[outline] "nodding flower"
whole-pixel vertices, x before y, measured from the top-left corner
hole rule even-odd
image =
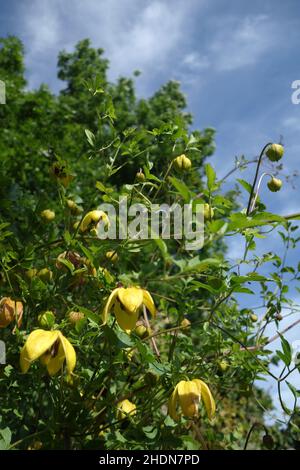
[[[76,354],[74,349],[70,342],[66,339],[60,331],[56,330],[48,331],[41,329],[37,329],[29,334],[26,342],[21,351],[20,358],[20,366],[23,373],[27,372],[32,362],[40,358],[41,363],[46,366],[50,376],[54,375],[61,370],[65,361],[68,375],[72,374],[76,364]]]
[[[9,297],[5,297],[0,300],[0,328],[4,328],[8,326],[12,322],[16,319],[17,326],[20,327],[22,322],[23,310],[23,306],[22,302],[13,300]]]
[[[120,401],[117,406],[117,417],[120,421],[121,420],[125,419],[136,414],[136,405],[128,400],[129,399],[125,399],[121,401]]]
[[[153,317],[156,315],[156,310],[154,302],[149,292],[146,290],[139,287],[127,287],[129,288],[120,287],[113,290],[107,301],[102,314],[104,324],[107,322],[108,316],[111,310],[113,310],[118,323],[121,328],[126,331],[129,332],[134,329],[143,305],[147,308]]]
[[[177,408],[180,407],[183,415],[188,418],[198,417],[198,409],[200,401],[202,400],[206,409],[209,419],[212,419],[215,413],[215,402],[209,388],[206,383],[199,379],[194,379],[190,381],[185,381],[183,380],[178,383],[175,388],[169,399],[168,408],[168,414],[175,420],[179,420],[180,412],[178,414]]]
[[[99,223],[103,223],[104,227],[109,227],[110,224],[109,219],[106,213],[100,210],[95,210],[88,212],[84,217],[80,224],[80,228],[81,232],[86,232],[87,230],[95,232],[96,235],[97,233],[97,227]]]

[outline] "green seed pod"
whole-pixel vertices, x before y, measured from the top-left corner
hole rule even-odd
[[[82,208],[77,205],[73,200],[69,199],[66,202],[67,206],[70,210],[72,214],[77,215],[78,215],[82,212]]]
[[[81,320],[85,318],[85,317],[84,313],[76,311],[71,311],[70,313],[69,311],[68,317],[69,321],[74,325],[80,321]]]
[[[204,213],[204,221],[211,221],[214,216],[214,211],[212,207],[208,204],[204,204],[203,215]]]
[[[45,328],[52,328],[55,322],[55,316],[53,312],[51,311],[47,311],[42,313],[38,316],[38,322],[40,327]]]
[[[37,274],[40,279],[45,282],[50,282],[52,280],[53,276],[53,275],[52,271],[47,268],[44,268],[39,271],[38,272]]]
[[[136,173],[136,180],[139,182],[144,182],[146,178],[144,173],[141,171],[140,171]]]
[[[280,190],[282,186],[282,181],[280,179],[272,177],[268,183],[267,184],[268,187],[271,192],[276,192]]]
[[[27,270],[25,274],[27,278],[31,280],[32,279],[37,276],[37,274],[38,270],[35,268],[31,268]]]
[[[266,154],[270,161],[275,162],[279,161],[282,157],[284,153],[284,147],[280,144],[273,144],[269,146],[266,151]]]
[[[54,220],[55,216],[55,212],[51,210],[47,209],[45,210],[43,210],[40,214],[42,218],[45,222],[50,222]]]
[[[147,328],[143,325],[138,325],[135,329],[134,331],[138,337],[142,339],[148,336]]]

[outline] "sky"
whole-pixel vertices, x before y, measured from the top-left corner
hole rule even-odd
[[[264,184],[261,191],[261,196],[269,211],[281,214],[292,214],[300,210],[300,178],[290,176],[298,170],[300,151],[300,104],[292,103],[292,83],[300,78],[299,48],[300,44],[300,0],[156,0],[12,0],[8,1],[0,0],[0,37],[15,33],[25,44],[28,87],[38,87],[43,81],[56,93],[65,85],[56,78],[56,67],[58,52],[63,49],[71,51],[79,40],[89,37],[94,47],[102,47],[110,62],[109,79],[114,80],[121,75],[132,76],[137,69],[143,73],[136,79],[138,97],[149,96],[170,79],[179,80],[194,118],[193,128],[212,127],[216,129],[216,152],[210,160],[220,178],[234,166],[235,158],[243,155],[250,160],[258,155],[265,143],[282,141],[285,145],[284,168],[278,175],[283,181],[283,189],[278,193],[270,193]],[[278,234],[274,233],[258,244],[258,252],[282,250]],[[241,257],[241,244],[239,239],[228,239],[230,259]],[[292,252],[286,261],[294,264],[300,261],[299,249]],[[292,341],[300,340],[300,327],[291,331],[286,338]],[[252,179],[255,168],[250,166],[240,177]],[[294,301],[300,303],[300,295],[293,287],[291,293]],[[299,387],[299,374],[290,380]],[[291,402],[291,393],[285,390],[286,401]],[[241,301],[247,304],[254,300],[245,298]],[[289,320],[283,320],[282,328],[288,324]],[[272,168],[267,165],[264,170],[271,172]],[[233,178],[228,181],[228,187],[233,184]],[[266,388],[275,385],[268,382]],[[278,341],[273,347],[279,348]]]

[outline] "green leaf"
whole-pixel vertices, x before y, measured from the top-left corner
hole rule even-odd
[[[12,434],[9,428],[7,427],[3,429],[0,429],[0,450],[6,450],[10,446]]]
[[[189,202],[191,198],[191,193],[189,189],[185,184],[185,183],[178,179],[174,177],[169,177],[169,180],[177,190],[184,200],[185,202]]]
[[[213,191],[216,179],[216,175],[215,171],[210,164],[206,164],[205,166],[205,170],[207,179],[207,186],[209,191]]]
[[[238,178],[237,179],[237,180],[246,191],[250,194],[252,189],[252,185],[246,181],[242,179]]]
[[[222,265],[223,261],[219,259],[213,258],[208,258],[204,260],[200,260],[198,256],[197,256],[189,260],[186,260],[174,261],[181,269],[182,272],[192,271],[201,272],[206,271],[211,268],[214,268],[219,267]]]
[[[95,186],[96,186],[97,189],[102,192],[108,194],[112,192],[114,190],[111,188],[109,188],[104,185],[104,184],[99,181],[97,181]]]
[[[93,147],[94,147],[95,143],[95,136],[90,130],[86,129],[85,128],[85,133],[89,144]]]
[[[285,364],[288,366],[290,365],[292,358],[292,353],[290,345],[288,341],[279,333],[279,335],[281,339],[281,345],[283,353],[283,357],[282,358]]]

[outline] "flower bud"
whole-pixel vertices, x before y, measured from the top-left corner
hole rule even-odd
[[[73,200],[69,199],[66,202],[67,206],[70,210],[72,214],[77,215],[81,213],[82,212],[82,208],[77,205]]]
[[[107,251],[105,255],[107,259],[111,262],[115,264],[118,260],[118,255],[116,251],[112,250],[111,251]]]
[[[52,271],[47,268],[44,268],[39,271],[38,270],[37,276],[44,282],[50,282],[52,280],[53,276],[53,275]]]
[[[70,313],[69,311],[68,317],[69,321],[74,325],[81,320],[85,318],[85,317],[84,313],[76,311],[71,311]]]
[[[214,216],[214,211],[212,207],[208,204],[207,203],[205,204],[204,205],[203,213],[204,217],[204,221],[211,221]]]
[[[250,318],[253,323],[257,322],[258,318],[259,317],[255,314],[251,314],[250,317]]]
[[[43,220],[47,222],[50,222],[54,220],[55,216],[55,212],[51,210],[47,209],[45,210],[43,210],[40,214]]]
[[[32,279],[37,276],[37,274],[38,270],[35,268],[31,268],[27,270],[25,274],[27,278],[31,280]]]
[[[134,331],[138,337],[142,339],[148,336],[147,328],[143,325],[141,324],[136,327]]]
[[[280,179],[272,177],[267,184],[268,187],[271,192],[276,192],[280,190],[282,186],[282,181]]]
[[[191,160],[183,154],[177,157],[173,160],[173,164],[177,170],[182,171],[180,170],[189,171],[192,165]]]
[[[139,182],[144,182],[146,178],[144,173],[141,171],[140,171],[136,173],[136,180]]]
[[[38,322],[40,327],[45,328],[52,328],[55,322],[55,316],[53,312],[51,311],[45,311],[38,316]]]
[[[284,153],[284,147],[280,144],[272,144],[267,148],[266,153],[266,154],[270,161],[275,162],[279,161],[282,157]]]

